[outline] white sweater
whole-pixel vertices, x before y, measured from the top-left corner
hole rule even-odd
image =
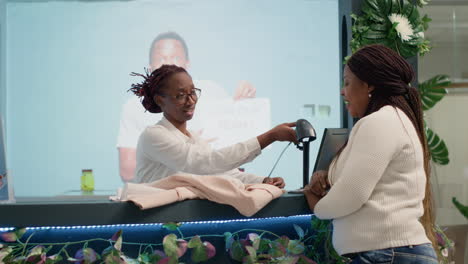
[[[423,202],[426,180],[423,158],[423,149],[415,129],[408,117],[400,110],[386,105],[378,111],[363,118],[356,123],[351,132],[348,143],[337,160],[332,163],[329,170],[329,178],[332,186],[328,194],[317,203],[314,212],[321,219],[333,219],[333,244],[338,253],[342,254],[403,246],[423,244],[429,242],[422,225],[418,220],[423,214]]]

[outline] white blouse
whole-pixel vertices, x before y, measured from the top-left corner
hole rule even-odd
[[[257,138],[253,138],[243,142],[217,150],[212,149],[209,143],[192,133],[190,138],[184,134],[173,125],[164,117],[157,124],[147,127],[140,136],[137,144],[136,161],[136,176],[134,181],[138,183],[145,183],[154,181],[181,172],[200,175],[218,175],[238,178],[244,183],[261,183],[265,177],[239,171],[237,168],[243,164],[251,161],[261,153],[261,149]]]

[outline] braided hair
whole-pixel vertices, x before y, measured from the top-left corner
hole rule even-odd
[[[174,65],[162,65],[161,67],[155,70],[151,73],[145,67],[145,74],[142,74],[133,72],[129,75],[134,76],[141,76],[144,80],[139,83],[132,84],[130,89],[128,91],[132,92],[136,95],[141,98],[141,102],[144,108],[148,111],[152,113],[159,113],[163,111],[158,104],[157,105],[154,99],[155,95],[160,94],[165,87],[168,79],[172,76],[177,73],[183,72],[188,74],[184,68]]]
[[[424,159],[424,167],[426,175],[426,184],[425,197],[423,201],[424,213],[420,220],[424,227],[427,235],[435,246],[435,235],[433,229],[434,222],[432,197],[430,181],[430,168],[429,164],[430,156],[425,134],[422,108],[418,90],[410,86],[415,74],[408,62],[393,50],[383,45],[373,44],[362,48],[352,55],[347,64],[350,70],[361,80],[365,82],[370,86],[374,86],[369,103],[364,116],[368,115],[377,111],[382,107],[388,105],[401,109],[410,119],[417,132],[420,141],[423,147]]]

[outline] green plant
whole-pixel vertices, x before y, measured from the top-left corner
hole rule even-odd
[[[285,236],[278,236],[269,232],[263,231],[260,234],[256,233],[248,233],[244,239],[240,238],[239,234],[225,233],[226,239],[226,250],[228,250],[231,258],[237,261],[248,264],[261,263],[282,263],[286,264],[299,263],[307,264],[308,263],[316,263],[304,255],[306,251],[306,247],[302,241],[303,237],[299,237],[299,239],[290,239]],[[295,226],[296,230],[301,227]]]
[[[393,49],[406,58],[412,57],[418,54],[422,55],[426,53],[430,50],[429,41],[424,38],[424,31],[428,28],[428,24],[431,20],[426,16],[420,17],[417,6],[411,2],[406,0],[365,0],[362,5],[362,15],[352,15],[353,21],[351,47],[353,53],[361,47],[371,44],[382,44]]]
[[[312,241],[311,244],[307,243],[309,247],[308,254],[307,256],[317,261],[317,263],[346,263],[350,261],[348,258],[340,256],[335,250],[332,244],[332,236],[333,228],[331,220],[321,220],[314,216],[312,216],[311,223],[311,230],[316,231],[308,237],[304,242]]]
[[[145,243],[124,243],[121,230],[115,233],[110,239],[96,238],[86,240],[60,243],[43,243],[41,244],[29,242],[34,234],[33,232],[25,241],[21,240],[26,230],[23,228],[1,234],[2,239],[8,243],[4,244],[0,244],[0,263],[17,264],[26,264],[33,263],[42,264],[65,263],[80,263],[84,264],[97,263],[115,264],[132,263],[151,264],[149,263],[162,264],[177,264],[182,256],[190,250],[190,257],[193,263],[198,263],[203,262],[215,256],[216,250],[210,242],[201,240],[200,236],[196,236],[184,238],[180,232],[181,237],[180,239],[173,233],[167,235],[162,239],[162,243],[153,244]],[[140,251],[136,259],[134,259],[126,255],[122,250],[123,244],[140,246]],[[98,242],[103,243],[109,243],[109,247],[105,248],[100,254],[90,246]],[[162,226],[169,230],[175,230],[179,231],[177,223],[168,223]],[[82,248],[75,252],[75,255],[71,254],[67,248],[72,245],[82,245]],[[54,255],[50,253],[54,250]]]
[[[452,201],[455,206],[460,212],[463,216],[468,219],[468,206],[462,204],[454,197],[452,197]]]
[[[26,232],[24,228],[2,233],[0,237],[7,243],[0,244],[0,263],[17,264],[37,263],[41,264],[68,263],[72,262],[85,264],[96,263],[104,263],[177,264],[190,256],[191,263],[202,263],[212,258],[217,254],[227,252],[232,259],[239,262],[249,264],[257,263],[302,264],[346,263],[347,259],[338,255],[333,249],[330,236],[331,232],[331,222],[320,220],[313,216],[311,220],[311,231],[302,229],[299,225],[293,225],[297,235],[297,239],[292,239],[286,236],[281,236],[266,230],[246,229],[218,234],[185,237],[180,228],[182,224],[171,222],[162,225],[171,233],[163,237],[161,243],[132,243],[123,241],[122,231],[116,232],[110,239],[96,238],[78,241],[58,243],[30,243],[31,239],[37,231],[33,232],[26,239],[22,239]],[[209,241],[202,241],[202,238],[223,238],[225,242],[224,250],[216,249]],[[136,258],[129,257],[123,250],[123,245],[130,246],[138,246],[140,249]],[[109,243],[108,247],[98,254],[98,243]],[[71,245],[82,247],[71,255]]]
[[[430,79],[423,82],[418,85],[419,92],[421,98],[423,111],[429,110],[447,94],[447,90],[443,88],[451,84],[448,75],[436,75]],[[426,136],[432,160],[436,163],[441,165],[445,165],[449,163],[449,154],[448,149],[444,141],[432,130],[429,127],[425,126]]]
[[[250,233],[243,239],[236,237],[230,233],[226,233],[226,249],[229,251],[232,258],[243,263],[280,263],[284,264],[295,263],[315,263],[319,264],[344,263],[350,262],[347,258],[340,256],[334,249],[331,242],[332,225],[330,220],[321,220],[312,215],[311,222],[311,228],[312,232],[304,231],[300,226],[293,225],[299,239],[292,240],[284,236],[278,236],[269,232],[263,231],[259,234],[255,233]],[[273,239],[270,238],[273,234]]]

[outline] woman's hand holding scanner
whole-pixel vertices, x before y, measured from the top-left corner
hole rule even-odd
[[[278,187],[279,188],[283,188],[285,187],[285,183],[283,178],[279,177],[275,177],[271,178],[267,177],[265,179],[264,177],[263,183],[273,185]]]
[[[293,123],[285,123],[278,125],[265,133],[258,136],[257,138],[262,149],[274,142],[277,141],[286,141],[293,142],[297,145],[296,133],[294,129],[291,128],[296,126],[296,122],[291,122]]]
[[[311,192],[321,197],[325,196],[327,192],[330,187],[330,184],[328,180],[328,171],[323,170],[314,172],[311,178],[309,187]]]
[[[274,134],[276,136],[275,139],[277,141],[287,141],[297,143],[296,133],[295,130],[291,128],[296,126],[296,125],[295,121],[291,123],[284,123],[279,125],[275,127],[271,130]]]

